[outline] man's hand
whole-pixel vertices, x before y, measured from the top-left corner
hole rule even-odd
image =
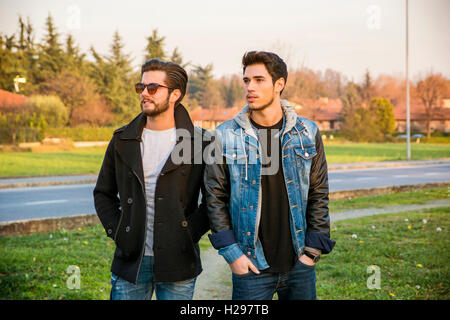
[[[302,255],[301,255],[299,259],[300,261],[301,262],[306,265],[313,266],[315,265],[314,260],[309,257],[304,254]]]
[[[241,256],[241,257],[229,264],[231,271],[235,274],[244,274],[249,272],[250,268],[255,274],[259,274],[260,272],[259,271],[248,258],[244,255]]]

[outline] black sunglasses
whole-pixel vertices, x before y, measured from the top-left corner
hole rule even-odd
[[[147,88],[148,93],[151,95],[155,94],[157,91],[159,87],[165,87],[163,88],[174,89],[157,83],[151,83],[147,84],[141,83],[136,83],[135,86],[136,93],[140,94]]]

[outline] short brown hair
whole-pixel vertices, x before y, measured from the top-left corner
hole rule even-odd
[[[246,67],[250,65],[259,64],[264,64],[269,74],[271,75],[273,84],[279,79],[282,78],[287,82],[288,73],[286,63],[276,54],[271,52],[261,51],[251,51],[245,53],[242,59],[243,68],[243,72],[245,73]],[[280,93],[281,94],[283,92],[284,88]]]
[[[169,92],[175,89],[179,89],[181,93],[180,98],[176,101],[175,106],[179,104],[183,98],[185,94],[188,80],[188,76],[186,72],[182,67],[177,64],[170,62],[166,62],[155,58],[147,61],[142,65],[141,72],[141,78],[143,73],[149,71],[164,71],[166,75],[166,82],[167,86],[171,88]]]

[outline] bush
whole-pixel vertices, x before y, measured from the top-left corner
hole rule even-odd
[[[61,128],[47,128],[44,134],[46,138],[65,138],[70,139],[74,141],[109,141],[112,137],[115,128],[111,127],[79,127],[75,128],[67,127]]]
[[[58,127],[66,125],[68,118],[67,110],[65,106],[59,97],[55,96],[50,96],[36,95],[30,97],[27,102],[27,106],[37,114],[42,116],[49,126]]]

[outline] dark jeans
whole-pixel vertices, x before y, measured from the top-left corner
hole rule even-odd
[[[121,278],[114,274],[111,275],[111,281],[112,287],[110,296],[111,300],[150,300],[152,296],[155,290],[157,300],[192,300],[196,279],[196,278],[184,281],[174,282],[154,282],[152,268],[153,270],[154,256],[144,256],[139,273],[137,286]]]
[[[232,274],[233,287],[232,300],[272,300],[274,293],[277,292],[279,300],[316,300],[316,281],[315,266],[310,266],[303,264],[298,259],[291,271],[283,273],[275,273],[263,272],[256,274],[251,271],[243,275]]]

